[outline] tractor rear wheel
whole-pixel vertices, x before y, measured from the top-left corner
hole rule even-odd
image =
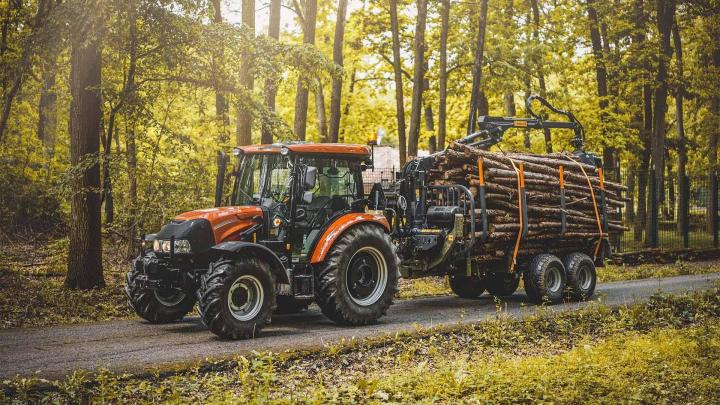
[[[316,283],[316,301],[325,315],[336,323],[344,325],[364,325],[375,321],[384,315],[392,302],[397,289],[398,271],[394,245],[383,229],[375,225],[361,224],[349,229],[336,240],[325,259],[318,269]]]
[[[187,314],[192,311],[196,301],[195,293],[189,287],[187,290],[171,289],[165,289],[159,290],[146,287],[139,282],[138,278],[143,272],[139,267],[134,265],[132,269],[127,273],[125,291],[128,301],[129,306],[134,310],[136,314],[150,322],[158,324],[179,321]]]
[[[512,296],[517,289],[519,284],[519,279],[512,274],[505,272],[496,272],[489,275],[487,279],[487,290],[491,295],[501,297]]]
[[[593,261],[587,254],[577,252],[569,254],[565,259],[564,263],[567,274],[567,284],[569,291],[570,298],[577,300],[588,300],[594,293],[597,280],[595,265]]]
[[[458,296],[462,298],[476,298],[483,294],[486,288],[486,284],[484,280],[478,277],[475,277],[463,275],[450,275],[448,279],[451,290]]]
[[[201,277],[201,284],[198,293],[198,306],[202,321],[208,327],[210,331],[223,338],[230,339],[241,339],[255,337],[265,325],[269,322],[276,303],[275,280],[267,264],[253,257],[241,257],[243,258],[224,259],[211,263],[209,271]]]

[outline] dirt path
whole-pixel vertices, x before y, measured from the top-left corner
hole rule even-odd
[[[46,378],[59,377],[76,369],[94,370],[105,368],[115,371],[140,371],[150,367],[206,359],[217,359],[250,352],[264,350],[278,352],[288,349],[310,348],[352,337],[363,337],[413,329],[416,324],[424,326],[476,321],[496,316],[496,307],[491,297],[484,296],[477,300],[466,300],[451,296],[398,301],[378,324],[366,327],[350,328],[339,327],[328,321],[315,307],[302,314],[274,317],[273,322],[257,339],[241,341],[221,341],[204,328],[197,317],[188,318],[183,322],[166,325],[151,325],[140,320],[114,321],[78,325],[6,330],[0,332],[0,379],[35,373]],[[720,278],[720,273],[713,274],[616,282],[599,285],[596,298],[609,305],[628,304],[644,300],[657,291],[668,293],[708,289]],[[525,294],[519,292],[509,300],[503,310],[514,317],[534,313],[538,308],[527,303]],[[549,307],[554,311],[564,311],[587,305],[586,303],[573,303]]]

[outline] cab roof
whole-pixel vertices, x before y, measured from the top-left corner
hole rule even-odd
[[[244,154],[255,154],[280,153],[281,149],[286,148],[292,153],[311,154],[331,154],[354,155],[360,157],[367,157],[371,154],[367,146],[356,144],[324,143],[277,143],[275,144],[268,144],[244,146],[236,147]]]

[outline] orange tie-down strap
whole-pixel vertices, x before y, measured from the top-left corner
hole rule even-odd
[[[597,258],[602,242],[605,237],[603,230],[602,224],[602,220],[600,218],[599,211],[593,187],[591,181],[584,168],[581,164],[572,158],[573,157],[568,156],[569,159],[578,165],[587,181],[590,191],[597,223],[599,235],[600,237],[597,242],[594,254],[594,259]],[[604,187],[604,182],[602,178],[602,171],[600,168],[599,174],[601,178],[601,183]]]
[[[513,272],[516,266],[516,260],[519,249],[519,245],[522,238],[523,231],[523,227],[527,225],[523,223],[523,214],[522,216],[523,208],[522,193],[521,191],[524,186],[524,170],[523,163],[519,161],[519,168],[517,167],[512,159],[508,158],[515,171],[517,179],[518,190],[519,224],[520,225],[514,247],[513,253],[512,260],[510,264],[510,271]]]

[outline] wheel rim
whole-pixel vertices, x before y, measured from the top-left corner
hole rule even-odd
[[[580,289],[584,290],[588,290],[592,283],[592,277],[591,272],[588,266],[581,266],[578,270],[577,276]]]
[[[554,267],[549,268],[546,278],[546,284],[548,292],[555,292],[559,291],[562,285],[562,276],[561,271],[558,267]]]
[[[183,291],[174,289],[165,289],[161,290],[155,290],[154,293],[155,297],[159,303],[165,306],[170,307],[177,305],[182,302],[186,295]]]
[[[366,246],[360,249],[352,256],[348,265],[346,276],[346,288],[352,300],[357,304],[363,306],[368,306],[373,304],[378,301],[384,292],[387,281],[388,275],[387,265],[384,257],[380,251],[373,247]]]
[[[249,275],[243,275],[235,280],[228,291],[228,307],[233,317],[240,321],[249,321],[256,317],[261,309],[264,297],[264,292],[261,283],[256,277]]]

